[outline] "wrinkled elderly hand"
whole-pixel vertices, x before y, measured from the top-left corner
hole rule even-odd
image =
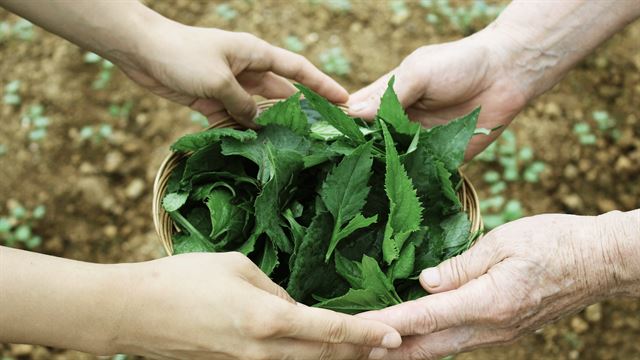
[[[527,104],[527,98],[511,73],[508,49],[493,36],[481,32],[458,41],[421,47],[408,56],[399,66],[373,83],[351,95],[349,105],[353,115],[369,119],[374,116],[390,76],[395,75],[396,80],[394,88],[400,101],[412,120],[420,122],[427,127],[432,127],[468,113],[478,106],[482,105],[478,126],[490,129],[502,125],[508,125],[517,114]],[[502,131],[497,131],[487,136],[476,136],[472,139],[467,152],[467,159],[471,158],[488,146]]]
[[[111,347],[112,352],[121,352],[165,359],[367,359],[372,352],[372,358],[379,358],[387,352],[384,348],[400,346],[400,334],[389,326],[379,322],[297,304],[283,289],[273,282],[249,259],[238,253],[180,255],[144,263],[132,264],[130,274],[133,279],[130,299],[122,317],[122,321]]]
[[[484,346],[507,343],[565,315],[577,312],[586,306],[614,295],[640,296],[640,210],[626,213],[614,212],[595,217],[564,215],[541,215],[522,219],[499,227],[482,238],[468,251],[433,268],[424,270],[420,278],[423,288],[434,294],[380,311],[364,313],[358,316],[382,321],[398,329],[405,337],[401,348],[389,352],[388,359],[434,359]]]

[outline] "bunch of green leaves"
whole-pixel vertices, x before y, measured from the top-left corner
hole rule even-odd
[[[456,194],[462,182],[458,170],[468,143],[474,133],[479,110],[440,126],[428,130],[409,120],[394,92],[391,78],[374,122],[370,124],[348,116],[325,99],[301,85],[297,85],[300,92],[262,113],[256,120],[262,130],[211,129],[182,137],[171,146],[172,150],[186,155],[170,176],[162,205],[180,229],[173,237],[174,253],[224,251],[238,251],[250,257],[261,269],[299,301],[307,304],[349,313],[382,308],[425,295],[417,279],[420,270],[434,265],[467,249],[476,234],[470,232],[471,224]]]
[[[46,210],[43,205],[39,205],[30,211],[20,204],[15,204],[10,210],[8,215],[0,217],[0,240],[5,246],[17,247],[21,246],[28,249],[33,249],[39,246],[42,242],[42,237],[34,233],[33,229],[37,222],[44,217]]]
[[[44,113],[44,106],[40,104],[34,104],[29,107],[27,112],[22,116],[21,123],[23,127],[29,128],[28,139],[33,142],[37,142],[43,140],[46,136],[48,132],[48,128],[50,124],[50,120]]]

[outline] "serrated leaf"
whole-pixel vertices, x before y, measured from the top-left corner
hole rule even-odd
[[[423,209],[415,190],[411,180],[400,161],[394,142],[384,122],[379,122],[384,135],[386,159],[385,188],[389,202],[390,208],[388,220],[385,229],[385,234],[383,244],[383,258],[389,265],[398,258],[401,250],[405,241],[412,232],[419,230],[422,220],[422,213]]]
[[[258,134],[252,130],[242,130],[244,131],[228,128],[215,128],[195,133],[186,135],[177,140],[174,144],[171,145],[171,150],[185,152],[192,151],[196,151],[204,147],[218,142],[224,138],[232,138],[240,142],[244,142],[256,139]]]
[[[389,124],[393,126],[395,130],[399,133],[413,136],[421,127],[419,123],[413,122],[409,119],[406,113],[393,89],[395,78],[393,75],[389,80],[387,88],[382,97],[379,109],[378,108],[377,116]]]
[[[350,260],[345,257],[338,251],[336,251],[334,259],[336,270],[338,274],[348,281],[352,288],[357,289],[361,289],[363,286],[363,279],[362,272],[361,263],[357,261]]]
[[[455,173],[462,164],[464,159],[464,155],[468,144],[475,131],[480,110],[479,106],[470,113],[466,115],[451,121],[446,124],[434,127],[427,132],[423,132],[421,139],[421,144],[428,147],[432,154],[443,163],[446,169],[451,173]]]
[[[415,251],[415,247],[412,243],[408,243],[402,250],[399,258],[390,268],[388,274],[389,279],[393,282],[398,279],[405,279],[410,277],[414,270],[415,258],[416,256]]]
[[[372,143],[368,142],[360,146],[349,155],[345,156],[342,160],[327,176],[320,191],[320,195],[325,205],[334,218],[334,225],[328,250],[324,261],[328,261],[339,241],[358,228],[370,225],[378,219],[365,219],[360,213],[365,204],[370,189],[368,182],[371,175],[371,168],[373,161],[371,154]],[[356,215],[360,215],[346,232],[341,231],[346,223],[353,219]]]
[[[362,279],[362,289],[350,289],[346,294],[336,298],[330,299],[325,299],[314,306],[352,314],[355,313],[370,310],[381,309],[392,305],[399,304],[401,300],[390,280],[385,275],[380,268],[376,260],[364,255],[361,263]]]
[[[268,241],[265,245],[263,252],[258,264],[260,268],[266,275],[270,275],[273,271],[279,264],[277,256],[277,250],[273,244]]]
[[[302,92],[306,99],[313,108],[318,111],[322,117],[326,121],[349,138],[359,143],[365,143],[365,138],[355,121],[341,110],[327,100],[301,84],[294,85]]]
[[[271,107],[260,114],[255,120],[256,123],[264,126],[273,124],[283,126],[290,129],[295,133],[303,136],[309,133],[309,125],[307,117],[301,108],[300,101],[301,92],[296,94],[283,101],[278,102]]]

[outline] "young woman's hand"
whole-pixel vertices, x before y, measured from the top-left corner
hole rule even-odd
[[[258,95],[268,98],[285,98],[297,92],[288,79],[302,83],[334,102],[345,102],[348,98],[348,92],[302,56],[272,45],[251,34],[231,32],[210,28],[193,27],[166,20],[154,30],[158,37],[146,45],[148,49],[135,54],[114,54],[115,63],[134,81],[156,94],[187,106],[202,113],[212,121],[226,112],[245,127],[256,127],[252,120],[256,113],[256,102],[250,95]]]
[[[612,212],[597,217],[549,214],[525,218],[506,224],[491,231],[468,251],[422,272],[420,282],[431,295],[386,309],[359,315],[365,318],[382,321],[398,329],[405,338],[401,347],[390,352],[386,359],[438,359],[444,356],[485,346],[508,343],[566,315],[577,312],[588,305],[612,296],[640,296],[640,210],[625,213]]]
[[[382,323],[297,304],[283,289],[274,283],[246,257],[238,253],[180,255],[144,263],[130,265],[131,280],[127,304],[116,332],[111,351],[142,355],[154,358],[169,359],[354,359],[380,358],[386,354],[386,349],[400,346],[400,335],[391,327]]]

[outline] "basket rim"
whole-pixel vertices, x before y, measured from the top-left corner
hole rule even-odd
[[[173,246],[171,236],[177,228],[173,221],[168,215],[162,206],[162,200],[165,194],[168,179],[175,165],[185,157],[189,157],[190,153],[178,153],[170,151],[163,160],[156,173],[153,185],[152,208],[152,214],[155,231],[167,255],[172,257],[173,253]],[[457,193],[464,211],[467,215],[471,223],[471,227],[470,232],[472,236],[484,230],[484,223],[481,215],[479,198],[476,190],[469,178],[465,175],[461,169],[457,169],[462,181]],[[227,115],[210,124],[206,129],[220,128],[223,127],[240,128],[242,127]],[[258,110],[258,114],[284,99],[271,99],[257,102]],[[337,104],[346,114],[349,108],[344,104]]]

